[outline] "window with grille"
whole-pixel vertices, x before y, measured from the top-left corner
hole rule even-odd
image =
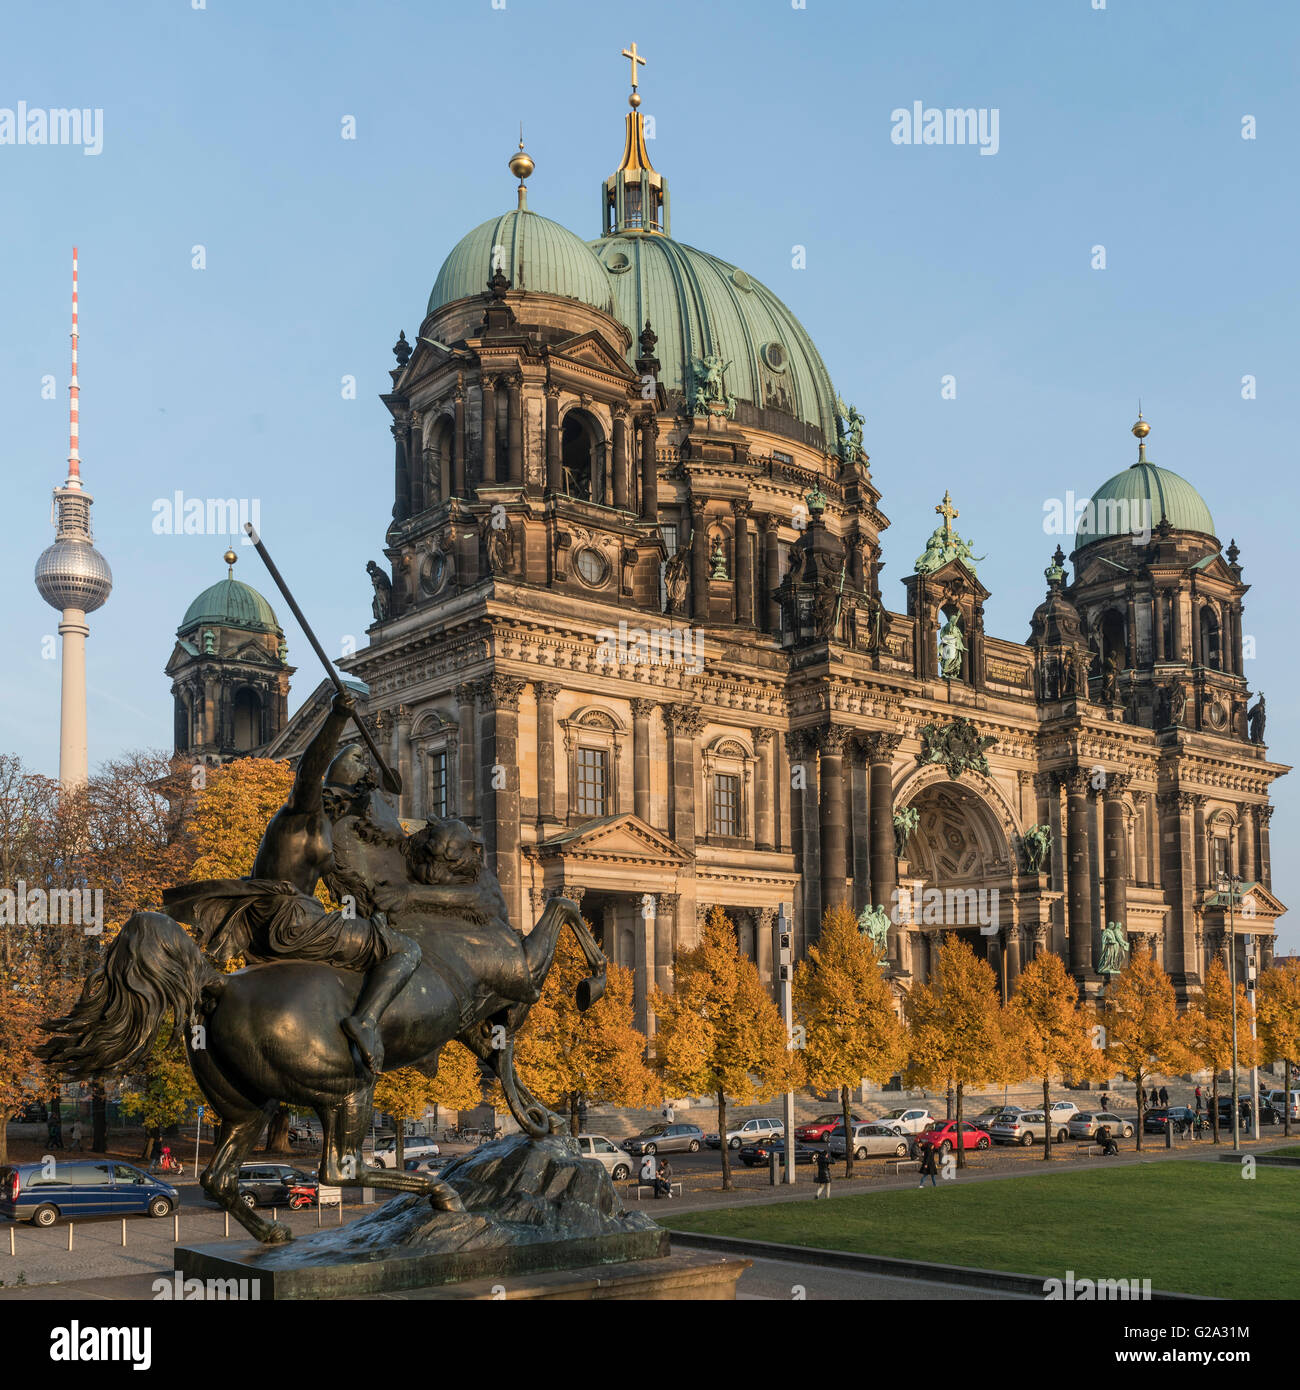
[[[430,817],[444,818],[448,817],[448,755],[444,749],[427,755],[428,775],[428,791],[427,812]]]
[[[606,814],[607,792],[607,755],[606,750],[580,747],[577,751],[577,814],[585,816],[602,816]]]
[[[740,779],[738,775],[718,774],[714,781],[713,812],[713,834],[720,836],[736,837],[740,835]]]

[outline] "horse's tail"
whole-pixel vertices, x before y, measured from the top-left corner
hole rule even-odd
[[[126,922],[107,950],[102,964],[87,978],[80,997],[67,1016],[41,1025],[52,1036],[37,1050],[40,1057],[70,1077],[86,1077],[127,1067],[142,1057],[152,1044],[169,1012],[173,1018],[173,1032],[191,1017],[204,986],[222,979],[182,927],[170,917],[158,912],[137,912]]]

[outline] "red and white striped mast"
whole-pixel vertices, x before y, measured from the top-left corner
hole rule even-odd
[[[72,274],[71,370],[70,389],[70,449],[68,461],[68,476],[65,486],[71,488],[80,488],[79,427],[78,330],[78,251],[74,245],[73,251]]]

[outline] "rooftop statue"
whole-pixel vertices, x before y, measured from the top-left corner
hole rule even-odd
[[[1102,933],[1100,954],[1097,965],[1097,972],[1104,976],[1112,976],[1123,971],[1129,951],[1129,946],[1123,923],[1109,921]]]
[[[882,904],[874,906],[867,905],[859,915],[857,923],[859,931],[868,936],[879,951],[883,953],[887,950],[888,931],[890,924],[889,914]]]

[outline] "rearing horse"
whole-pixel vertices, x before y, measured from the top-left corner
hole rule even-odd
[[[437,1208],[463,1210],[456,1190],[438,1177],[367,1165],[361,1147],[370,1122],[376,1077],[365,1070],[341,1024],[353,1013],[364,979],[360,973],[312,961],[275,961],[221,976],[180,924],[161,912],[137,912],[123,926],[68,1016],[45,1025],[52,1036],[40,1049],[44,1059],[76,1078],[127,1068],[147,1052],[168,1014],[186,1030],[185,1044],[193,1074],[203,1094],[222,1121],[218,1146],[200,1180],[204,1191],[264,1243],[291,1240],[287,1226],[265,1220],[239,1198],[238,1175],[273,1107],[280,1102],[315,1111],[322,1125],[321,1183],[427,1193]],[[572,929],[592,973],[577,989],[578,1007],[586,1009],[604,992],[606,960],[571,900],[554,898],[526,938],[502,924],[473,927],[451,913],[424,912],[402,928],[421,945],[424,959],[381,1019],[386,1070],[412,1065],[434,1075],[444,1044],[458,1040],[495,1071],[516,1121],[535,1139],[562,1128],[564,1122],[527,1091],[514,1071],[513,1038],[531,1006],[472,985],[484,950],[521,952],[535,1003],[553,961],[562,927]]]

